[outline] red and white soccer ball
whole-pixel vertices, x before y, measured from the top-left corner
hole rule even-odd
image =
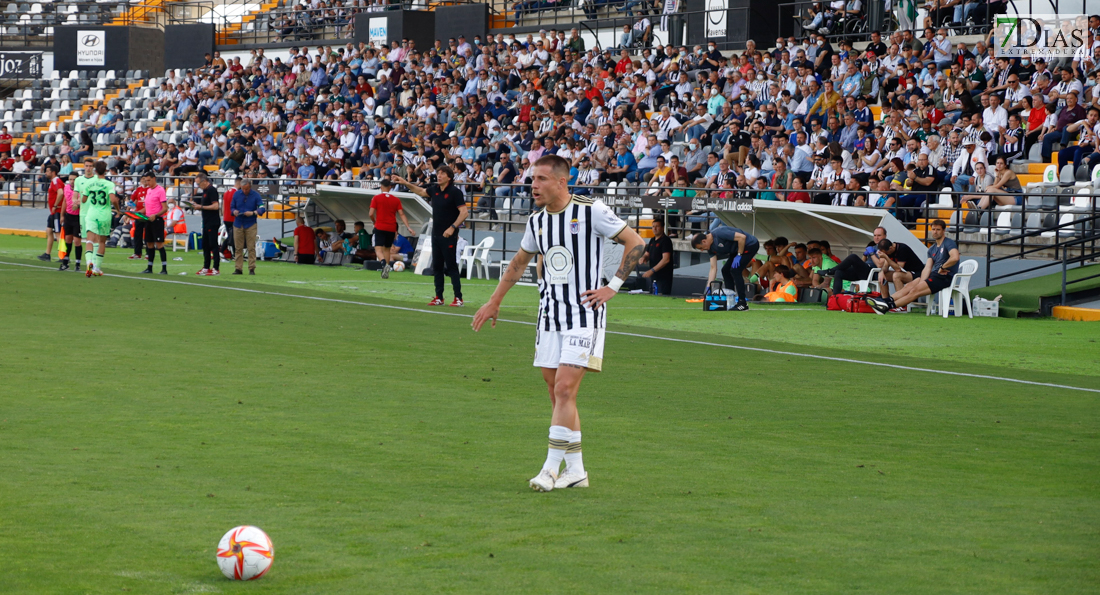
[[[404,262],[400,261],[395,261],[392,267],[395,272],[401,272],[405,270],[405,266]]]
[[[239,526],[232,529],[223,536],[218,545],[216,559],[221,570],[227,578],[235,580],[253,580],[262,577],[270,568],[273,562],[274,550],[270,539],[264,531],[255,526]]]

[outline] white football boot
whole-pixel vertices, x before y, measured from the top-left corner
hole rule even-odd
[[[557,479],[553,485],[556,489],[589,487],[588,472],[578,472],[567,468]]]
[[[529,484],[532,489],[542,492],[548,492],[554,489],[557,478],[557,474],[549,470],[543,469],[537,476],[529,480]]]

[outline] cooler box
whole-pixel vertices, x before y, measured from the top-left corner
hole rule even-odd
[[[975,297],[972,301],[974,312],[972,313],[976,316],[989,317],[999,317],[999,301],[993,300],[989,300],[979,297]]]
[[[722,281],[713,281],[710,286],[710,293],[704,296],[703,306],[705,311],[723,311],[731,309],[736,305],[736,293],[731,290],[724,289]]]
[[[281,252],[272,241],[263,241],[261,242],[257,242],[257,257],[264,260],[270,260],[279,256]]]

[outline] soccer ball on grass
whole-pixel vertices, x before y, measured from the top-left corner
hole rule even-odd
[[[405,266],[404,262],[400,261],[396,261],[392,266],[392,269],[396,272],[401,272],[405,270]]]
[[[238,526],[227,532],[221,539],[218,545],[216,559],[221,570],[227,578],[235,580],[252,580],[260,578],[269,570],[273,562],[274,550],[270,539],[264,531],[255,526]]]

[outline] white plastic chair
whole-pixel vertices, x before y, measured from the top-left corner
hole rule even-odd
[[[877,268],[872,268],[866,280],[852,281],[851,286],[853,292],[861,293],[879,290],[878,276],[881,270],[882,269],[875,267]]]
[[[480,267],[479,278],[489,279],[489,270],[488,268],[492,261],[490,250],[495,245],[495,240],[491,235],[480,241],[476,246],[465,245],[460,258],[465,264],[467,271],[467,279],[473,279],[475,272]]]
[[[971,301],[969,294],[969,279],[978,271],[978,261],[969,258],[960,264],[959,270],[953,278],[950,286],[939,292],[939,300],[938,311],[944,318],[948,318],[953,306],[957,318],[962,316],[962,303],[965,303],[968,317],[973,319],[973,313]],[[932,315],[934,310],[937,310],[936,295],[929,295],[928,300],[928,306],[926,310],[926,315]],[[952,307],[951,300],[957,292],[959,297]]]
[[[182,248],[185,253],[189,251],[189,232],[178,234],[173,232],[169,232],[165,234],[166,243],[171,243],[172,252],[176,252],[178,249]]]

